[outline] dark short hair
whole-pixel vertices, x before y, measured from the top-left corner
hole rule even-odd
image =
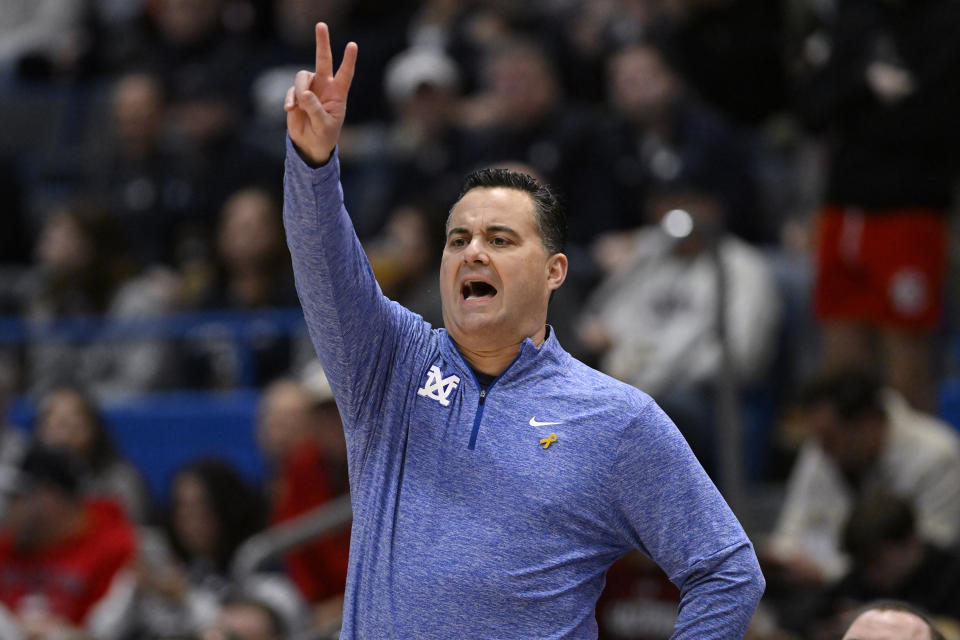
[[[850,617],[848,627],[861,615],[870,611],[897,611],[911,614],[916,616],[925,622],[930,632],[930,640],[945,640],[943,634],[936,628],[928,615],[920,608],[904,601],[888,599],[882,599],[869,602],[856,610]]]
[[[33,443],[19,464],[19,475],[14,489],[19,493],[26,493],[37,487],[44,487],[57,489],[65,495],[73,497],[79,496],[83,470],[81,462],[70,452],[57,448],[51,448],[38,443]]]
[[[850,420],[868,415],[885,415],[882,393],[882,385],[879,378],[871,372],[859,369],[843,369],[823,374],[808,384],[801,394],[800,401],[801,406],[808,409],[823,404],[827,404],[835,409],[841,420]]]
[[[854,559],[856,563],[861,564],[868,561],[876,552],[879,545],[887,543],[902,543],[915,533],[915,515],[912,503],[904,497],[884,491],[871,491],[856,502],[846,523],[843,534],[843,547]]]
[[[567,234],[567,222],[564,208],[551,189],[528,174],[503,168],[482,168],[471,173],[465,178],[457,199],[457,203],[471,190],[477,188],[493,188],[500,187],[512,189],[527,193],[533,202],[536,222],[542,243],[550,254],[562,252],[566,244]]]

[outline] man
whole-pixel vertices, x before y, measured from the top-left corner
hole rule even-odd
[[[932,410],[935,402],[937,360],[934,356],[936,337],[943,323],[950,248],[950,219],[960,164],[960,126],[956,117],[960,100],[955,79],[960,73],[960,4],[952,0],[872,0],[836,3],[829,29],[815,31],[804,48],[810,72],[799,74],[794,111],[808,131],[821,135],[825,160],[823,202],[815,222],[815,258],[814,311],[821,324],[826,367],[871,366],[883,371],[887,382],[919,410]]]
[[[135,547],[135,532],[119,504],[104,500],[84,499],[79,492],[80,477],[75,460],[60,451],[34,446],[23,459],[14,495],[9,505],[0,539],[0,611],[9,612],[27,638],[81,635],[82,630],[93,626],[99,607],[103,606],[115,581],[133,559]]]
[[[918,535],[924,540],[948,548],[960,542],[960,439],[953,428],[931,416],[913,410],[899,394],[882,388],[877,377],[852,369],[826,374],[810,385],[803,400],[805,420],[811,436],[801,450],[790,477],[780,517],[764,556],[784,573],[788,581],[818,585],[836,580],[847,571],[848,560],[841,547],[841,534],[856,499],[873,491],[889,491],[910,500],[916,509]]]
[[[944,640],[944,636],[936,629],[924,615],[910,605],[893,601],[878,601],[865,607],[853,621],[843,636],[841,640]]]
[[[765,585],[749,539],[671,422],[645,394],[586,367],[564,352],[546,322],[549,296],[564,282],[563,225],[552,193],[527,176],[497,169],[474,173],[450,214],[439,280],[445,329],[432,330],[421,318],[382,296],[343,207],[335,152],[358,49],[351,42],[335,77],[326,24],[317,24],[317,72],[300,71],[285,100],[289,130],[284,215],[298,289],[312,338],[338,401],[346,435],[354,517],[341,638],[597,638],[594,607],[610,563],[634,547],[653,557],[683,593],[674,639],[741,638]]]
[[[772,270],[760,251],[723,229],[725,213],[719,194],[694,184],[662,185],[651,192],[648,206],[653,222],[623,234],[611,235],[594,248],[608,260],[617,252],[614,243],[624,243],[623,257],[609,263],[609,272],[589,297],[579,328],[581,341],[598,354],[600,370],[645,391],[672,417],[702,464],[712,476],[721,461],[714,454],[722,421],[718,419],[717,382],[721,376],[734,375],[739,389],[751,389],[761,382],[774,355],[782,306]],[[763,437],[751,437],[748,459],[758,475],[767,453]],[[679,212],[686,212],[692,227],[686,235],[678,239],[670,226]],[[724,305],[725,336],[719,331],[719,305]],[[717,284],[721,275],[729,284],[721,297]],[[724,356],[724,339],[729,350],[729,364]]]
[[[828,606],[838,610],[848,603],[860,604],[881,599],[894,599],[908,602],[921,607],[931,615],[956,618],[960,604],[960,557],[955,550],[943,549],[922,540],[917,533],[913,506],[909,501],[886,492],[878,492],[866,496],[855,505],[844,530],[844,547],[851,555],[851,570],[838,585],[827,594]]]

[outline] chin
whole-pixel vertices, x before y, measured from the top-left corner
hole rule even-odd
[[[487,341],[502,333],[501,327],[494,319],[474,316],[472,317],[462,317],[455,319],[453,323],[445,323],[448,332],[458,343],[480,339]]]
[[[461,333],[471,335],[484,335],[493,333],[496,329],[497,325],[488,319],[478,318],[461,318],[454,326],[458,328]]]

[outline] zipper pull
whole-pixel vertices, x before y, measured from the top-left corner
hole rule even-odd
[[[483,404],[485,400],[486,394],[486,389],[481,389],[479,397],[479,404]]]

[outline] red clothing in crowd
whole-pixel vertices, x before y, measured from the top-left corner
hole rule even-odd
[[[24,607],[41,605],[48,612],[80,626],[91,609],[107,592],[116,573],[133,560],[135,549],[135,532],[119,505],[109,500],[90,500],[85,503],[84,525],[77,533],[47,548],[30,552],[17,551],[9,533],[5,531],[0,532],[0,602],[15,614]]]
[[[303,441],[283,460],[274,488],[272,520],[274,524],[288,520],[326,503],[335,497],[329,472],[321,448],[313,442]],[[315,602],[343,593],[345,587],[349,546],[349,529],[319,539],[288,554],[286,560],[287,573],[307,600]]]

